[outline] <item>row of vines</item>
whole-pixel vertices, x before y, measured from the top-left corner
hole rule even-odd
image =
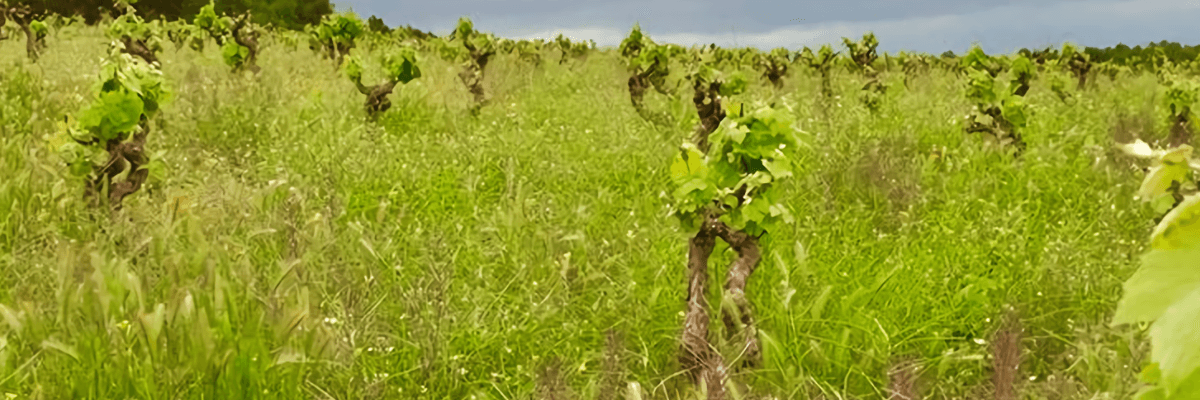
[[[1197,183],[1200,160],[1193,158],[1191,123],[1200,88],[1194,74],[1200,62],[1178,63],[1155,57],[1133,66],[1093,62],[1073,45],[995,57],[975,47],[961,57],[900,53],[879,55],[877,38],[869,32],[859,40],[843,39],[844,53],[827,44],[815,50],[691,47],[656,43],[636,25],[616,50],[625,63],[630,104],[645,119],[657,123],[694,121],[678,113],[655,111],[645,98],[653,90],[676,104],[685,104],[690,93],[696,123],[670,163],[673,214],[688,228],[686,319],[681,329],[680,365],[709,399],[724,399],[741,390],[731,377],[737,369],[762,366],[763,352],[746,289],[773,231],[795,222],[775,188],[798,174],[805,156],[807,134],[797,129],[793,114],[774,100],[749,105],[738,96],[747,91],[752,76],[760,77],[774,99],[790,75],[804,69],[820,82],[822,101],[831,102],[837,96],[830,77],[843,72],[862,78],[857,100],[874,113],[882,109],[900,86],[887,84],[891,75],[907,86],[929,69],[940,68],[963,77],[962,95],[973,107],[964,124],[965,133],[984,135],[1020,157],[1029,145],[1022,134],[1035,117],[1025,97],[1033,85],[1044,85],[1065,103],[1085,94],[1090,79],[1099,74],[1112,78],[1150,70],[1158,77],[1170,115],[1171,135],[1166,148],[1154,149],[1144,142],[1119,144],[1120,149],[1152,163],[1137,195],[1161,216],[1139,270],[1125,285],[1125,293],[1113,319],[1114,324],[1151,323],[1152,363],[1143,370],[1147,386],[1140,399],[1195,399],[1200,393],[1200,286],[1200,188]],[[458,79],[474,99],[474,112],[489,104],[484,82],[490,60],[505,53],[539,67],[545,51],[557,51],[559,65],[585,59],[598,51],[594,42],[573,42],[561,35],[553,40],[508,40],[479,31],[464,17],[447,38],[400,30],[384,33],[371,29],[352,13],[333,14],[302,32],[281,31],[255,24],[250,15],[218,15],[210,2],[192,21],[147,21],[136,14],[132,3],[124,3],[125,13],[108,24],[109,53],[95,82],[93,101],[64,123],[60,152],[91,204],[120,211],[124,199],[137,192],[149,177],[165,173],[160,157],[147,143],[157,116],[172,94],[159,57],[165,41],[197,51],[214,42],[232,73],[260,74],[258,59],[265,45],[307,46],[333,64],[365,98],[363,108],[371,119],[392,108],[388,97],[400,85],[422,78],[421,57],[432,55],[459,66]],[[0,40],[24,34],[28,58],[36,62],[52,29],[73,22],[62,18],[31,15],[28,7],[0,4],[0,23],[12,22],[16,29],[0,28]],[[709,260],[718,238],[738,253],[725,278],[720,306],[722,336],[711,334],[707,293]],[[998,397],[1013,398],[1010,390],[997,390]]]

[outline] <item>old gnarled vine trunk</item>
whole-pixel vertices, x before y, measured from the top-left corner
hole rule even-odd
[[[34,32],[30,26],[34,19],[30,6],[26,5],[21,5],[6,9],[4,13],[7,18],[13,20],[20,28],[26,37],[27,56],[33,61],[37,61],[45,44],[44,39],[40,37]],[[4,20],[0,18],[0,26]]]
[[[120,39],[124,46],[122,52],[133,56],[140,57],[149,64],[155,64],[159,62],[154,52],[149,48],[144,40],[140,39],[133,39],[127,36],[124,36]]]
[[[374,116],[390,109],[391,103],[388,97],[393,91],[397,83],[394,81],[389,81],[382,84],[369,87],[363,85],[359,82],[356,82],[357,89],[362,94],[368,96],[364,106],[369,115]]]
[[[1188,115],[1191,113],[1186,110],[1182,112],[1171,116],[1170,121],[1171,127],[1168,139],[1170,147],[1178,147],[1185,144],[1190,144],[1192,140],[1192,134],[1189,125]]]
[[[728,339],[733,342],[741,335],[740,351],[744,366],[753,367],[760,363],[761,353],[751,308],[745,294],[748,281],[761,259],[760,249],[755,238],[741,231],[732,229],[713,215],[708,215],[697,234],[689,240],[687,311],[682,338],[683,352],[680,361],[695,383],[705,385],[710,399],[723,399],[725,394],[725,383],[728,377],[728,368],[724,359],[708,339],[709,322],[708,302],[705,296],[708,279],[708,261],[719,237],[739,254],[728,269],[723,295],[733,307],[722,307],[722,319]]]
[[[87,182],[85,196],[92,199],[94,206],[99,200],[99,196],[106,186],[108,190],[108,199],[110,207],[115,211],[122,208],[123,199],[134,192],[138,191],[147,178],[149,170],[142,168],[148,161],[144,149],[146,138],[150,130],[148,120],[143,117],[139,124],[140,130],[134,134],[131,140],[123,142],[117,139],[109,140],[105,145],[109,158],[105,165],[95,172],[93,177]],[[117,182],[112,181],[124,171],[129,171],[124,180]]]
[[[248,49],[248,54],[243,62],[238,68],[248,70],[257,75],[262,69],[256,64],[257,54],[259,50],[258,37],[258,33],[247,27],[247,25],[251,17],[248,12],[237,20],[231,30],[231,33],[235,43]]]
[[[695,83],[693,100],[700,122],[694,133],[693,141],[701,151],[707,153],[709,146],[708,136],[717,129],[726,115],[721,103],[719,93],[721,85],[715,81],[706,85],[701,83]]]
[[[689,240],[687,308],[682,339],[683,350],[680,361],[683,367],[689,374],[695,384],[706,386],[710,399],[723,399],[725,393],[724,384],[727,377],[727,370],[723,358],[709,342],[708,337],[709,323],[708,302],[705,296],[708,278],[708,260],[715,246],[717,226],[706,220],[696,235]]]
[[[708,335],[709,325],[708,302],[705,296],[708,280],[708,261],[719,237],[739,255],[728,268],[723,295],[729,306],[720,308],[727,341],[740,343],[740,354],[743,366],[752,367],[760,365],[761,353],[752,311],[746,295],[746,285],[761,259],[761,254],[757,239],[742,231],[731,228],[719,219],[719,215],[706,214],[698,232],[689,240],[687,305],[682,340],[681,364],[696,385],[705,385],[709,400],[724,399],[729,371],[725,359],[710,342]],[[720,82],[694,84],[694,101],[700,121],[693,139],[701,151],[707,153],[709,149],[708,135],[715,131],[726,114],[720,104]],[[743,190],[734,194],[740,197],[744,195]]]
[[[487,100],[482,82],[484,77],[484,71],[491,57],[495,54],[494,50],[481,49],[476,47],[469,41],[464,41],[464,47],[468,50],[470,58],[458,76],[473,96],[475,103],[471,112],[478,112],[480,107],[485,104]]]
[[[1022,136],[1008,120],[1004,117],[1000,108],[994,106],[980,111],[991,118],[990,123],[982,123],[976,120],[973,116],[966,121],[965,131],[969,133],[984,133],[992,136],[998,141],[1002,143],[1007,140],[1016,148],[1015,156],[1019,156],[1027,149],[1027,145],[1024,141]]]

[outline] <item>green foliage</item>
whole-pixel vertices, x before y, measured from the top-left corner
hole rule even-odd
[[[475,33],[473,22],[469,18],[465,17],[460,17],[456,25],[456,27],[453,33],[454,37],[458,38],[465,39],[472,37]]]
[[[132,40],[141,40],[146,46],[148,50],[156,53],[162,50],[162,44],[161,33],[164,29],[160,21],[147,22],[135,14],[127,13],[116,18],[108,27],[106,32],[109,37],[116,40],[120,40],[123,38],[128,38]]]
[[[662,92],[667,93],[666,86],[666,79],[670,72],[670,62],[671,56],[679,54],[684,49],[669,45],[659,45],[642,33],[639,26],[635,24],[628,37],[623,40],[619,47],[620,53],[625,60],[627,69],[630,73],[644,80]]]
[[[711,52],[693,53],[693,60],[688,66],[685,79],[691,82],[694,87],[707,87],[714,83],[720,86],[719,92],[720,96],[730,96],[743,93],[747,89],[749,82],[744,72],[737,70],[734,62],[729,59],[721,60],[717,58],[719,53]],[[655,46],[655,57],[659,57],[656,62],[667,63],[666,46]]]
[[[984,70],[970,69],[968,72],[968,86],[966,92],[966,98],[974,104],[990,105],[997,102],[1000,98],[995,87],[996,83],[993,77]]]
[[[797,131],[794,127],[794,118],[786,111],[763,107],[742,116],[728,116],[710,137],[712,144],[709,154],[705,155],[691,143],[684,143],[670,166],[671,176],[676,188],[673,192],[675,214],[686,227],[694,230],[706,214],[714,214],[731,227],[758,236],[775,229],[782,223],[792,223],[794,219],[777,192],[778,182],[792,177],[797,166],[791,155],[798,146]]]
[[[250,53],[250,49],[235,42],[236,41],[229,40],[224,43],[221,48],[222,57],[226,65],[236,68],[243,65]]]
[[[620,54],[626,59],[627,68],[632,72],[639,73],[652,78],[659,77],[665,77],[669,72],[669,62],[672,55],[678,54],[683,49],[677,49],[670,45],[659,45],[642,33],[639,26],[635,24],[630,33],[622,42],[619,47]]]
[[[1113,319],[1114,324],[1153,322],[1150,331],[1152,348],[1151,359],[1154,363],[1156,387],[1141,394],[1140,399],[1191,399],[1200,393],[1200,350],[1195,344],[1200,335],[1200,277],[1195,270],[1200,261],[1200,195],[1192,195],[1168,214],[1155,230],[1151,239],[1152,249],[1142,257],[1142,266],[1125,284],[1125,291]]]
[[[335,48],[344,53],[355,46],[355,41],[363,35],[364,29],[363,22],[352,12],[346,12],[342,13],[334,14],[324,16],[319,24],[314,28],[312,32],[314,39],[326,48]]]
[[[663,136],[682,132],[630,121],[631,111],[605,108],[626,73],[602,58],[571,74],[552,72],[525,85],[523,75],[500,76],[497,86],[512,87],[501,106],[470,120],[438,97],[447,79],[404,94],[404,108],[369,126],[347,109],[361,99],[339,94],[348,83],[306,54],[277,51],[258,86],[230,80],[212,65],[200,65],[178,85],[187,103],[159,115],[172,129],[153,138],[181,171],[169,184],[128,208],[136,224],[76,212],[48,173],[38,134],[74,101],[79,72],[94,68],[94,57],[60,57],[54,69],[4,64],[0,88],[0,297],[24,329],[0,321],[0,392],[27,398],[143,398],[336,397],[523,398],[535,388],[534,359],[563,358],[570,388],[591,399],[601,377],[600,332],[612,326],[626,336],[626,380],[644,385],[643,398],[669,397],[659,384],[676,380],[681,244],[678,232],[665,228],[658,186],[671,186],[666,160],[678,143],[663,143]],[[1119,182],[1131,173],[1091,145],[1111,137],[1110,113],[1137,110],[1145,101],[1164,99],[1142,74],[1107,83],[1073,107],[1036,93],[1026,101],[1041,113],[1029,128],[1040,146],[1018,162],[980,150],[947,126],[964,108],[963,78],[934,71],[915,90],[896,92],[897,112],[884,118],[869,117],[856,107],[830,108],[828,115],[805,115],[818,91],[806,79],[778,97],[822,146],[777,193],[798,222],[773,229],[751,286],[764,346],[765,366],[738,373],[759,398],[882,398],[894,360],[910,355],[920,366],[928,397],[971,398],[989,384],[989,347],[972,341],[985,338],[1004,301],[1028,307],[1021,370],[1022,394],[1031,398],[1129,398],[1145,345],[1137,329],[1096,326],[1112,314],[1121,281],[1138,266],[1136,241],[1154,227],[1120,195],[1139,189]],[[326,335],[309,350],[301,344],[272,338],[274,331]],[[81,38],[62,38],[62,49],[91,48],[105,41],[89,28]],[[375,54],[360,53],[366,79],[383,79]],[[94,249],[104,255],[100,267],[62,253]],[[217,63],[186,51],[172,57],[182,74],[189,60]],[[833,76],[835,87],[857,89],[858,76]],[[162,337],[155,359],[142,327]],[[743,96],[748,101],[767,97],[757,85]],[[20,45],[0,46],[9,60]],[[906,201],[905,181],[919,188]],[[108,155],[78,146],[103,162]],[[733,256],[718,251],[714,265]]]
[[[1127,154],[1137,157],[1152,160],[1152,164],[1135,196],[1142,201],[1150,203],[1156,207],[1164,207],[1168,208],[1173,205],[1172,197],[1175,193],[1170,189],[1175,185],[1179,185],[1180,189],[1195,189],[1191,179],[1194,169],[1200,169],[1200,163],[1190,158],[1194,149],[1188,145],[1183,145],[1169,150],[1153,149],[1147,144],[1139,139],[1133,143],[1120,145],[1119,148]],[[1163,208],[1160,213],[1167,211]]]
[[[966,55],[959,60],[959,65],[966,71],[980,71],[985,72],[993,78],[1000,72],[1002,68],[999,64],[998,61],[987,55],[983,51],[978,45],[973,45]]]
[[[1186,118],[1190,118],[1191,111],[1197,100],[1200,95],[1200,84],[1193,78],[1180,76],[1167,73],[1162,79],[1165,84],[1164,102],[1172,116],[1181,116]]]
[[[29,25],[31,31],[34,35],[36,39],[40,40],[45,38],[49,34],[49,30],[46,24],[40,20],[32,20]]]
[[[162,28],[165,32],[169,40],[174,43],[177,49],[181,48],[185,45],[196,51],[201,51],[203,50],[207,33],[199,26],[182,21],[171,21],[163,24]]]
[[[861,70],[869,70],[873,69],[872,65],[878,57],[876,50],[879,43],[878,40],[872,32],[867,32],[860,41],[856,42],[848,38],[843,37],[843,44],[847,47],[852,65]]]
[[[1012,62],[1009,67],[1010,81],[1009,88],[1014,90],[1022,84],[1029,85],[1036,76],[1037,68],[1026,56],[1017,56]]]
[[[390,34],[392,31],[381,19],[373,15],[367,19],[367,29],[370,31],[382,34]]]
[[[969,131],[986,132],[1003,141],[1011,140],[1019,149],[1024,145],[1020,136],[1019,130],[1026,127],[1030,116],[1030,112],[1022,94],[1017,89],[1023,84],[1027,84],[1031,76],[1033,68],[1026,58],[1020,56],[1010,64],[1010,79],[1007,83],[997,78],[1003,67],[1004,62],[986,55],[978,46],[973,46],[970,51],[958,62],[967,76],[968,84],[964,96],[974,105],[972,114],[968,116],[968,124],[964,127]]]
[[[459,63],[467,63],[463,66],[473,64],[486,64],[488,58],[496,52],[497,40],[492,34],[480,32],[474,29],[473,23],[469,18],[461,17],[458,22],[454,31],[449,37],[443,40],[432,40],[431,45],[436,53],[444,60]]]
[[[381,59],[386,79],[392,82],[407,83],[422,76],[418,63],[418,57],[416,51],[410,47],[405,46],[397,48],[394,52],[383,55]],[[343,61],[341,69],[346,76],[352,81],[360,84],[364,73],[364,67],[361,60],[355,56],[347,56]]]
[[[561,53],[560,64],[566,61],[569,57],[573,57],[577,58],[585,56],[588,52],[594,48],[594,42],[589,42],[583,41],[577,42],[573,42],[561,34],[561,33],[555,37],[554,42]]]
[[[777,87],[782,85],[782,77],[786,75],[788,68],[793,58],[793,54],[785,48],[775,48],[769,52],[761,53],[754,53],[754,64],[759,70],[763,71],[763,77],[769,80]]]
[[[388,79],[395,82],[406,83],[414,79],[421,77],[421,72],[418,66],[418,58],[415,50],[409,47],[401,47],[396,52],[385,55],[383,59],[383,63]]]
[[[426,42],[433,52],[437,54],[441,59],[454,62],[460,62],[466,59],[467,53],[464,47],[458,46],[453,42],[443,38],[434,38]]]
[[[1086,47],[1084,51],[1095,62],[1130,67],[1141,67],[1145,64],[1158,63],[1164,61],[1179,64],[1195,60],[1200,54],[1200,46],[1192,45],[1183,45],[1179,43],[1163,40],[1156,43],[1152,42],[1145,45],[1137,45],[1133,47],[1123,44],[1105,48]],[[1151,61],[1158,58],[1162,61]]]
[[[349,55],[343,59],[343,63],[341,69],[349,79],[355,82],[360,82],[363,74],[363,67],[357,56]]]
[[[144,112],[144,103],[137,94],[124,90],[102,92],[96,100],[80,114],[78,127],[91,134],[102,142],[106,142],[110,140],[120,140],[135,128]]]
[[[109,141],[126,141],[137,128],[143,118],[152,118],[159,110],[162,103],[168,100],[169,94],[161,71],[127,54],[114,54],[111,60],[103,66],[95,88],[97,94],[95,99],[79,113],[76,125],[66,132],[74,142],[70,142],[60,147],[60,153],[71,166],[71,171],[78,174],[91,172],[90,166],[101,166],[105,160],[98,156],[106,151]],[[91,148],[86,151],[80,148],[84,144]]]
[[[836,58],[837,54],[829,45],[822,45],[815,54],[810,48],[804,47],[797,58],[801,62],[809,67],[822,72],[827,71],[832,64],[832,61]]]
[[[648,40],[642,33],[639,24],[635,24],[628,35],[619,45],[618,49],[623,58],[629,59],[637,56],[645,44],[654,42]]]
[[[745,73],[739,70],[726,74],[723,78],[723,82],[720,91],[721,96],[730,96],[745,93],[748,87],[749,81]]]
[[[1194,149],[1186,144],[1169,150],[1153,149],[1140,140],[1130,144],[1123,144],[1118,147],[1129,155],[1154,159],[1154,164],[1144,179],[1136,197],[1157,207],[1157,211],[1169,210],[1150,235],[1150,250],[1141,258],[1141,267],[1124,284],[1124,292],[1112,320],[1112,324],[1152,323],[1150,333],[1152,348],[1150,365],[1143,370],[1143,380],[1152,385],[1138,393],[1137,399],[1191,399],[1200,396],[1200,352],[1195,344],[1200,338],[1200,275],[1195,272],[1200,263],[1200,194],[1189,195],[1176,205],[1174,199],[1184,189],[1195,192],[1194,170],[1200,170],[1200,162],[1190,158]]]
[[[231,18],[224,16],[220,16],[216,13],[214,3],[210,1],[206,6],[202,7],[193,20],[193,24],[209,33],[214,38],[220,40],[225,36],[229,35],[229,30],[232,28],[233,22]]]

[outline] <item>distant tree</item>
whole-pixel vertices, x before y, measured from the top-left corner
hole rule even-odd
[[[373,15],[368,19],[368,30],[379,33],[385,34],[389,34],[393,31],[383,21],[383,20]]]
[[[1135,65],[1147,60],[1162,57],[1173,63],[1181,63],[1195,60],[1200,53],[1200,46],[1181,45],[1180,43],[1164,41],[1156,43],[1149,43],[1145,46],[1139,45],[1131,47],[1122,43],[1112,47],[1102,48],[1088,47],[1083,50],[1092,60],[1099,63],[1110,62],[1120,65]]]
[[[225,13],[231,15],[239,15],[249,12],[254,16],[253,22],[264,25],[269,24],[278,27],[295,30],[302,30],[305,25],[320,23],[321,17],[333,12],[332,6],[329,0],[218,0],[216,4],[218,13]],[[198,5],[197,7],[184,10],[193,13],[199,9]],[[186,3],[195,0],[185,0]],[[185,16],[190,18],[190,14]]]
[[[332,6],[329,0],[219,0],[215,2],[216,12],[231,15],[240,15],[250,12],[255,23],[297,30],[302,29],[305,25],[318,23],[321,17],[332,12]],[[29,5],[33,13],[39,15],[49,12],[66,16],[77,15],[83,17],[86,23],[93,24],[107,16],[114,18],[123,14],[124,10],[118,9],[113,0],[16,0],[9,3]],[[208,4],[208,0],[141,0],[136,3],[138,15],[146,19],[185,20],[191,21],[200,8]]]

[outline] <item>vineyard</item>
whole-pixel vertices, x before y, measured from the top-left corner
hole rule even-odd
[[[816,48],[762,50],[660,43],[636,25],[618,47],[571,39],[511,40],[480,31],[465,17],[443,37],[338,13],[300,31],[258,25],[250,14],[226,15],[208,4],[190,21],[143,20],[131,4],[117,3],[124,14],[96,25],[0,3],[0,392],[8,399],[950,399],[1198,399],[1200,389],[1200,161],[1193,154],[1200,60],[1156,49],[1106,60],[1071,44],[1010,54],[881,52],[873,33]]]

